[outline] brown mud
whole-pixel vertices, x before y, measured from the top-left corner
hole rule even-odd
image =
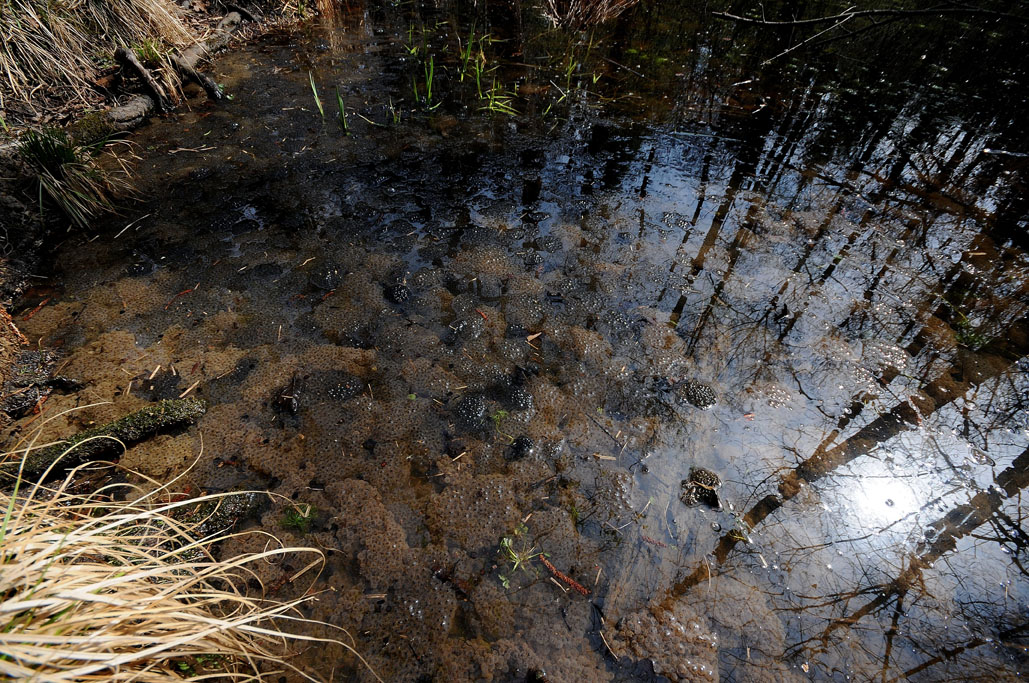
[[[1025,234],[1023,109],[987,96],[1024,72],[970,74],[962,54],[882,62],[871,48],[759,69],[783,44],[712,20],[683,2],[626,14],[592,37],[550,32],[534,13],[368,3],[224,56],[214,69],[230,98],[154,121],[137,134],[144,205],[61,248],[52,278],[20,299],[15,316],[28,338],[64,353],[62,373],[89,383],[80,393],[50,396],[44,414],[108,400],[48,422],[44,438],[55,439],[188,391],[210,405],[194,429],[133,445],[120,462],[159,479],[178,474],[201,456],[187,477],[198,490],[267,489],[313,512],[299,525],[283,503],[264,510],[256,526],[292,542],[317,544],[330,556],[310,616],[348,629],[357,648],[385,680],[775,680],[1016,679],[1027,664],[1024,503],[1029,442],[1026,317],[1029,273]],[[294,661],[331,680],[367,680],[369,674],[338,648],[310,648]],[[284,595],[298,566],[264,567],[264,583]],[[477,80],[458,52],[475,35],[486,63]],[[914,53],[950,36],[947,24],[904,43]],[[684,483],[699,502],[717,490],[716,504],[683,504]],[[230,540],[228,554],[258,541]]]

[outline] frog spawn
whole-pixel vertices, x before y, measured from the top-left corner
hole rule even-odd
[[[637,660],[649,660],[653,665],[655,673],[674,681],[688,682],[718,680],[718,636],[706,627],[703,617],[693,611],[691,607],[683,603],[678,603],[668,611],[657,607],[641,610],[623,617],[618,623],[616,636],[610,640],[612,651],[619,657],[630,657]]]
[[[680,401],[688,403],[702,410],[708,409],[714,406],[717,402],[717,394],[711,386],[695,380],[688,380],[677,384],[674,388],[675,392]]]

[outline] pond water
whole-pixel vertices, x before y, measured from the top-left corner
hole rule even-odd
[[[276,33],[218,58],[213,72],[232,98],[215,106],[198,99],[134,136],[141,204],[58,251],[56,274],[21,302],[24,334],[64,353],[62,373],[90,383],[81,393],[50,398],[46,411],[112,401],[52,420],[46,433],[57,436],[190,389],[211,404],[197,428],[134,446],[121,462],[159,479],[184,472],[196,491],[255,487],[276,494],[256,526],[291,543],[317,545],[329,555],[307,615],[343,628],[383,680],[1014,680],[1026,667],[1028,593],[1024,488],[1029,482],[1026,172],[1027,84],[1021,31],[968,18],[906,22],[774,58],[808,36],[720,21],[689,2],[653,3],[589,33],[554,32],[531,6],[349,2],[288,33]],[[339,646],[303,649],[293,663],[332,680],[372,680]],[[287,581],[301,565],[263,567],[261,578],[283,598],[307,588]],[[291,503],[314,513],[308,529],[282,525]],[[253,539],[226,541],[225,552],[264,546]]]

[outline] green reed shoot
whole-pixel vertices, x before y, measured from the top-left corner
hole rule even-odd
[[[479,99],[484,99],[482,88],[481,79],[484,65],[482,61],[476,60],[473,64],[476,82],[476,86]]]
[[[434,59],[432,55],[430,55],[428,61],[424,64],[426,91],[426,102],[431,105],[432,99],[432,90],[434,79]]]
[[[344,103],[338,85],[335,90],[339,116],[339,120],[343,128],[345,135],[350,135],[350,131]]]
[[[413,55],[417,55],[419,48],[419,46],[415,44],[413,39],[414,29],[414,24],[409,25],[407,45],[405,43],[405,47],[409,54]]]
[[[321,116],[324,120],[324,111],[322,103],[317,90],[313,76],[313,72],[309,71],[309,77],[310,85],[316,105]]]
[[[571,85],[572,75],[575,70],[580,64],[573,59],[574,55],[569,53],[568,64],[565,70],[566,80],[566,89],[571,90]]]
[[[487,94],[487,104],[482,108],[494,113],[502,113],[510,116],[514,116],[518,114],[512,104],[512,98],[498,82],[495,77],[491,87]]]
[[[467,43],[462,47],[460,43],[460,37],[458,36],[459,53],[461,61],[461,68],[459,76],[459,80],[463,82],[468,71],[469,62],[472,58],[472,54],[475,41],[474,26],[473,24]]]

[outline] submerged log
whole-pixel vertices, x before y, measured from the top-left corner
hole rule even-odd
[[[193,423],[206,412],[207,403],[197,397],[178,400],[164,400],[108,424],[85,430],[67,440],[31,452],[25,457],[23,467],[21,459],[0,463],[0,474],[17,476],[20,468],[22,478],[36,481],[49,470],[53,474],[98,459],[125,446],[144,440],[163,430]]]

